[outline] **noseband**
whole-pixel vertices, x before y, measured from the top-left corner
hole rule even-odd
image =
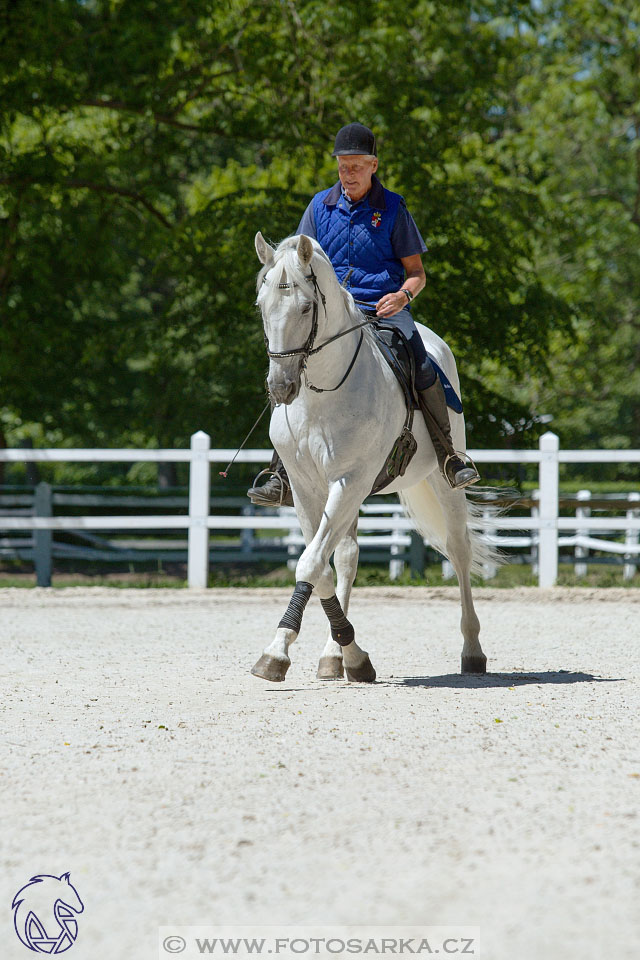
[[[332,388],[318,388],[309,381],[306,371],[306,364],[308,357],[317,353],[334,341],[354,331],[370,324],[371,320],[367,319],[351,327],[332,336],[318,346],[314,347],[315,340],[318,332],[318,302],[320,298],[326,315],[326,298],[318,284],[317,278],[311,266],[310,273],[303,278],[314,285],[315,297],[313,301],[311,330],[305,344],[301,347],[287,351],[277,352],[270,350],[267,336],[264,333],[264,338],[267,354],[270,359],[279,359],[302,355],[305,380],[308,388],[317,393],[332,392],[338,389],[345,382],[355,363],[363,341],[364,332],[361,331],[359,341],[351,361],[344,375],[338,384]],[[292,289],[299,285],[296,283],[278,283],[277,289]],[[266,275],[261,282],[266,283]]]

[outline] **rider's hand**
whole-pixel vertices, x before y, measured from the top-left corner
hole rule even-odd
[[[399,312],[409,303],[406,294],[401,291],[395,291],[397,292],[385,294],[376,304],[376,313],[378,317],[390,318]]]

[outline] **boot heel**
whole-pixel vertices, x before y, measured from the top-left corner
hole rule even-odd
[[[254,485],[247,491],[247,495],[254,505],[267,506],[294,506],[293,500],[287,476],[281,463],[282,473],[267,467],[257,475],[254,481]],[[271,479],[261,487],[257,486],[259,479],[266,474],[270,475]]]
[[[444,476],[452,489],[462,489],[480,481],[480,475],[474,462],[468,454],[456,451],[454,454],[449,454],[445,459],[442,470]],[[462,464],[451,476],[448,470],[448,465],[456,460]],[[471,466],[464,467],[465,462]]]

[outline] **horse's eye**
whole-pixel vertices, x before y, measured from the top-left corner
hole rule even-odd
[[[302,309],[302,313],[305,314],[309,313],[309,312],[311,308],[311,304],[308,302],[306,303],[305,303]]]

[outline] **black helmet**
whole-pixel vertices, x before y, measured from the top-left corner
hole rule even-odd
[[[355,122],[342,127],[336,135],[332,157],[351,155],[366,155],[377,156],[376,138],[372,131],[367,127],[359,123]]]

